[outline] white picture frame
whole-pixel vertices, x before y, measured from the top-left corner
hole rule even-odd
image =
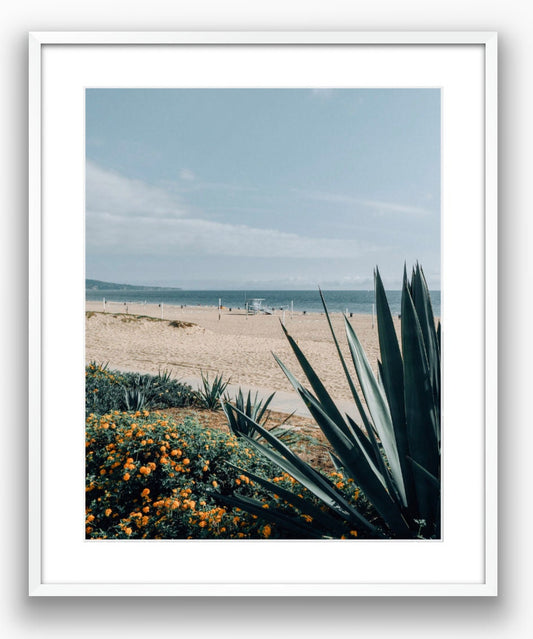
[[[38,596],[496,596],[497,588],[497,35],[491,32],[72,32],[48,32],[29,35],[29,257],[30,328],[29,333],[29,595]],[[91,86],[262,87],[438,86],[442,88],[442,281],[444,353],[443,456],[443,538],[435,542],[301,542],[267,541],[85,542],[83,521],[84,217],[84,88]],[[53,320],[61,308],[61,324]]]

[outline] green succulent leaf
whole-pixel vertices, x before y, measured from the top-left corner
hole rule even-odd
[[[346,527],[341,521],[325,513],[309,501],[284,488],[278,484],[272,482],[250,471],[238,467],[228,462],[228,465],[233,467],[236,470],[283,500],[295,507],[303,513],[312,517],[314,523],[318,523],[327,528],[330,532],[334,530],[340,535]]]
[[[328,415],[325,409],[290,373],[279,359],[279,364],[293,382],[297,390],[317,423],[334,448],[339,459],[350,475],[374,504],[381,516],[395,528],[405,534],[408,528],[395,499],[395,495],[390,493],[391,485],[376,466],[372,457],[366,451],[366,446],[357,438],[357,434],[353,430],[354,441],[349,440],[331,418],[337,415],[336,411],[333,416]],[[380,456],[380,463],[383,469],[387,472]]]
[[[337,338],[332,325],[329,313],[324,296],[320,288],[319,291],[326,317],[342,367],[358,411],[367,432],[371,430],[372,426],[361,401],[358,394],[341,351]]]
[[[407,430],[409,442],[410,457],[435,477],[440,477],[440,454],[437,436],[439,429],[429,366],[423,335],[411,295],[405,282],[402,300],[402,347],[404,363],[404,387]],[[434,489],[425,481],[418,481],[416,485],[418,504],[421,516],[426,519],[434,518],[436,503]]]
[[[376,528],[371,524],[340,494],[326,478],[297,456],[285,445],[261,426],[256,424],[257,429],[274,450],[247,436],[243,436],[247,442],[271,461],[275,463],[298,481],[325,503],[341,515],[362,524],[370,530],[377,532]]]
[[[303,523],[298,522],[294,517],[290,517],[281,513],[276,509],[268,509],[268,511],[263,508],[262,502],[248,498],[242,495],[227,495],[217,494],[216,499],[235,507],[237,507],[256,515],[269,523],[279,524],[283,528],[288,529],[297,534],[307,537],[323,538],[323,534],[318,533]]]
[[[405,413],[404,380],[403,361],[392,316],[379,270],[375,269],[376,309],[378,332],[381,358],[380,367],[381,377],[383,382],[392,420],[398,452],[398,457],[405,488],[406,504],[411,508],[416,507],[416,493],[411,466],[405,461],[410,453]]]
[[[381,390],[361,345],[352,327],[345,317],[346,332],[348,342],[360,384],[374,424],[386,454],[394,482],[403,504],[407,505],[404,483],[393,424],[386,398]]]
[[[293,338],[289,334],[284,326],[282,325],[283,330],[300,365],[312,388],[321,404],[323,404],[328,413],[333,416],[335,422],[348,438],[351,434],[350,431],[331,397],[305,356]]]

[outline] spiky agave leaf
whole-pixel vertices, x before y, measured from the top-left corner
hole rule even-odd
[[[365,399],[381,442],[384,448],[393,479],[397,490],[404,506],[407,505],[405,489],[394,429],[388,403],[374,375],[365,353],[353,329],[345,317],[347,339],[354,364]]]
[[[334,420],[340,416],[337,410],[329,414],[326,407],[297,381],[280,360],[276,356],[276,360],[304,401],[308,409],[330,443],[347,471],[369,499],[386,522],[398,535],[405,536],[408,532],[408,527],[403,517],[395,496],[390,491],[390,480],[380,472],[372,457],[358,438],[356,432],[352,429],[352,437],[348,437]],[[310,366],[307,362],[304,371],[307,375]],[[383,464],[382,469],[388,472]]]
[[[440,477],[440,450],[438,436],[440,431],[439,418],[436,408],[435,399],[431,382],[431,372],[426,348],[420,324],[408,284],[405,277],[402,298],[402,347],[404,366],[404,390],[407,431],[411,458],[434,477]],[[439,496],[433,485],[422,477],[416,480],[416,490],[420,517],[428,521],[435,521],[436,511],[439,507]]]
[[[248,470],[240,468],[228,462],[226,463],[233,468],[280,499],[291,505],[297,509],[302,513],[312,517],[313,528],[317,528],[316,524],[325,529],[322,533],[325,536],[330,536],[333,531],[340,536],[344,532],[346,525],[335,513],[331,514],[325,512],[309,500],[286,489],[281,486],[266,479]]]
[[[254,425],[256,421],[264,426],[267,422],[269,418],[270,412],[266,412],[275,395],[275,391],[265,399],[259,399],[259,395],[257,391],[253,400],[252,399],[251,391],[249,390],[245,402],[241,387],[240,386],[237,395],[234,401],[234,406],[227,398],[220,398],[220,402],[227,419],[229,429],[235,436],[240,437],[243,433],[252,437],[257,436]],[[240,413],[244,413],[246,416],[250,417],[252,421],[247,420],[242,417]]]
[[[379,536],[379,531],[359,513],[353,505],[349,503],[346,499],[329,480],[296,455],[282,442],[258,424],[254,424],[256,428],[270,447],[266,446],[260,442],[244,435],[245,441],[294,478],[330,508],[343,517],[357,525],[361,525]]]
[[[220,409],[219,401],[230,382],[230,379],[224,380],[222,374],[216,375],[212,383],[209,378],[209,374],[205,374],[201,370],[202,388],[195,392],[201,405],[210,410],[215,410]]]
[[[379,467],[381,475],[387,487],[388,493],[395,496],[396,492],[390,472],[386,465],[378,445],[376,438],[374,425],[369,417],[356,389],[354,382],[350,374],[339,345],[337,337],[333,328],[326,302],[321,290],[319,287],[319,292],[326,317],[337,351],[342,366],[358,412],[363,422],[364,427],[364,431],[347,415],[347,421],[355,441],[359,447],[366,452],[367,456]]]

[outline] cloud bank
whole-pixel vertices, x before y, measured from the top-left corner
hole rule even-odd
[[[88,251],[95,254],[111,252],[117,255],[135,253],[140,256],[177,253],[184,255],[213,256],[327,259],[336,258],[352,258],[357,254],[372,252],[374,247],[352,239],[338,238],[310,237],[273,228],[257,228],[247,225],[226,223],[202,219],[200,210],[193,212],[182,199],[182,196],[162,187],[150,185],[103,169],[88,161],[87,166],[86,230]]]

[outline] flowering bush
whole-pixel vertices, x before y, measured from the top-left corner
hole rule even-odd
[[[188,417],[180,424],[160,412],[139,411],[133,414],[116,411],[101,416],[89,415],[86,426],[86,538],[91,539],[172,539],[315,538],[314,530],[309,526],[311,516],[297,507],[300,499],[319,507],[319,502],[302,486],[232,435],[200,427],[195,418]],[[359,492],[352,481],[347,481],[338,473],[328,477],[350,499],[359,500]],[[250,513],[221,501],[230,500],[236,490],[241,498],[259,505],[260,513]],[[249,477],[248,473],[269,478],[279,491],[273,494]],[[281,510],[296,524],[288,528],[274,515]],[[338,537],[354,538],[358,531],[348,529],[339,531]],[[295,499],[285,500],[288,491],[295,494]]]
[[[272,468],[234,438],[223,433],[200,428],[196,421],[189,417],[179,425],[161,413],[121,413],[117,411],[103,416],[89,415],[86,427],[86,538],[125,538],[156,539],[264,537],[264,522],[255,516],[215,504],[212,493],[228,493],[241,484],[245,494],[251,497],[256,491],[252,481],[236,479],[236,473],[226,461],[271,475]]]
[[[127,410],[126,399],[129,391],[134,391],[141,388],[145,397],[146,408],[157,409],[164,409],[172,406],[177,407],[187,406],[193,404],[195,400],[195,395],[191,387],[176,380],[170,378],[169,374],[164,373],[157,375],[140,375],[136,373],[124,373],[108,369],[107,366],[92,362],[86,366],[85,378],[86,382],[86,416],[92,413],[100,415],[116,410]]]

